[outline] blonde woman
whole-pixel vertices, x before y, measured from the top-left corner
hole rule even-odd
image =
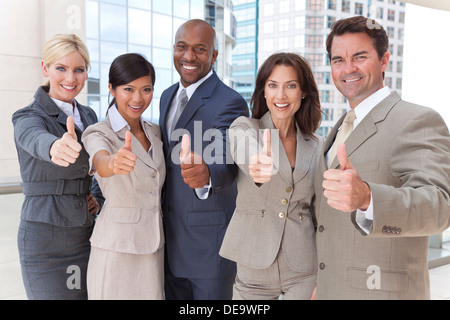
[[[89,157],[81,142],[81,135],[84,129],[98,120],[93,110],[78,103],[75,99],[83,88],[88,77],[89,55],[85,45],[75,34],[55,36],[44,44],[41,67],[43,75],[48,79],[44,85],[38,88],[31,104],[13,114],[14,134],[21,174],[23,192],[25,196],[18,233],[18,246],[23,279],[28,299],[87,299],[86,272],[90,249],[89,238],[92,232],[95,214],[99,212],[103,199],[98,186],[89,174]]]

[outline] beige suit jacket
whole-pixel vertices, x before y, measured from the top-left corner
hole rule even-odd
[[[262,144],[263,128],[275,129],[268,111],[260,120],[241,117],[235,120],[231,126],[229,132],[231,147],[233,158],[239,168],[237,179],[238,193],[235,210],[225,236],[220,252],[221,256],[253,268],[260,269],[268,268],[275,260],[281,248],[288,264],[294,270],[300,272],[315,272],[317,268],[314,221],[314,210],[312,206],[314,176],[323,143],[323,138],[318,136],[316,140],[302,134],[297,125],[297,145],[295,169],[293,171],[276,130],[271,130],[272,150],[276,172],[272,177],[270,181],[260,186],[255,184],[248,171],[249,149]]]
[[[346,150],[350,160],[362,179],[368,183],[372,193],[374,218],[367,236],[355,221],[356,213],[344,213],[333,209],[328,205],[322,189],[323,173],[326,169],[325,155],[331,147],[343,118],[338,122],[326,140],[315,183],[317,201],[316,208],[318,222],[317,243],[319,264],[317,294],[317,299],[430,299],[427,259],[429,240],[428,236],[439,233],[448,228],[450,216],[450,137],[447,126],[439,115],[430,109],[402,101],[397,93],[393,92],[373,109],[359,124],[346,141]],[[338,162],[336,158],[330,167],[338,169]]]
[[[162,225],[162,215],[160,201],[160,195],[165,176],[165,163],[162,149],[161,134],[159,126],[145,123],[146,129],[151,139],[153,159],[151,158],[136,137],[132,134],[132,151],[137,157],[134,170],[128,175],[117,175],[107,178],[102,178],[96,172],[95,175],[106,201],[96,221],[91,240],[91,246],[118,252],[138,254],[151,254],[164,246],[164,237]],[[112,154],[116,153],[125,144],[125,137],[126,127],[116,133],[111,127],[108,115],[106,120],[90,126],[85,131],[82,138],[83,143],[90,156],[90,164],[92,169],[92,158],[97,151],[106,150]]]

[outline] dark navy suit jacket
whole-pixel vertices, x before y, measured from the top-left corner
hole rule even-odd
[[[185,133],[189,132],[191,139],[191,150],[201,153],[209,169],[212,186],[208,198],[204,200],[200,200],[192,189],[182,179],[179,161],[172,161],[177,159],[180,149],[181,133],[176,141],[171,141],[167,135],[166,120],[171,103],[179,87],[178,83],[173,85],[164,91],[160,100],[160,124],[162,133],[167,170],[163,198],[163,217],[166,240],[166,260],[171,271],[174,276],[186,278],[200,278],[205,279],[231,277],[236,271],[235,263],[221,257],[218,253],[226,230],[234,210],[237,191],[235,181],[237,170],[229,155],[227,163],[226,142],[227,137],[226,131],[234,120],[238,117],[244,115],[248,116],[248,107],[246,102],[238,93],[227,86],[214,73],[196,89],[180,117],[175,129],[183,128]]]

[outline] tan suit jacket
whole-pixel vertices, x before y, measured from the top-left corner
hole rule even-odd
[[[276,172],[272,177],[270,181],[260,186],[256,185],[248,172],[249,156],[243,157],[247,161],[243,161],[241,156],[249,153],[248,149],[258,145],[262,146],[262,128],[275,129],[268,111],[260,120],[241,117],[235,120],[230,128],[229,133],[233,157],[239,168],[237,179],[238,193],[235,210],[225,236],[220,252],[221,256],[253,268],[260,269],[268,268],[275,260],[281,248],[288,264],[294,270],[300,272],[315,272],[317,268],[314,221],[314,210],[312,206],[314,176],[323,143],[323,138],[316,136],[318,140],[314,140],[307,136],[303,135],[297,125],[297,145],[295,169],[292,169],[280,139],[276,130],[271,130],[272,150]]]
[[[397,93],[393,92],[373,109],[358,125],[346,141],[346,150],[350,160],[362,179],[368,183],[372,193],[374,218],[368,235],[361,230],[356,222],[356,213],[345,213],[333,209],[328,205],[322,189],[323,173],[326,169],[325,155],[331,147],[343,118],[338,122],[327,138],[317,173],[315,186],[317,200],[316,209],[318,222],[317,243],[319,264],[317,294],[317,299],[430,299],[427,259],[429,240],[428,236],[439,233],[448,228],[450,215],[450,137],[447,126],[439,115],[430,109],[402,101]],[[330,167],[339,168],[336,158]]]
[[[160,201],[160,196],[165,176],[165,163],[162,149],[161,134],[159,126],[145,123],[146,129],[151,139],[153,159],[151,158],[134,135],[132,135],[132,151],[137,157],[134,170],[128,175],[117,175],[107,178],[102,178],[95,172],[95,176],[106,199],[105,205],[97,219],[91,239],[91,245],[102,249],[125,253],[142,254],[153,253],[164,246],[164,238],[162,224],[162,215]],[[108,115],[106,120],[90,126],[85,130],[82,140],[91,157],[89,161],[92,169],[92,156],[99,150],[106,150],[112,154],[116,153],[125,144],[125,137],[126,127],[116,133],[112,130]]]

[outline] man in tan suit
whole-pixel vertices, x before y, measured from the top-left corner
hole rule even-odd
[[[429,236],[439,233],[449,227],[450,207],[450,137],[447,126],[439,115],[430,109],[403,101],[396,92],[392,92],[383,85],[384,75],[389,59],[388,38],[384,29],[369,19],[362,17],[354,17],[335,22],[327,41],[327,49],[330,60],[333,79],[338,90],[348,99],[353,117],[342,117],[330,133],[324,145],[324,152],[318,167],[315,184],[316,196],[318,264],[317,299],[430,299],[427,260]]]

